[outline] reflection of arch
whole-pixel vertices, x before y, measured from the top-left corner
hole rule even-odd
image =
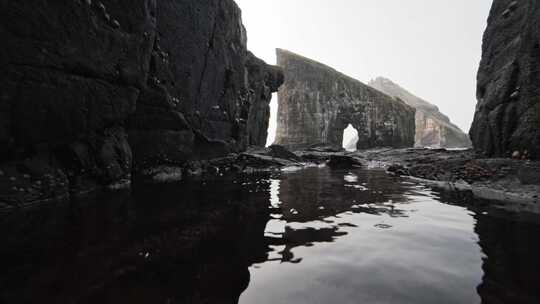
[[[290,222],[296,222],[305,223],[318,220],[322,220],[329,216],[333,216],[342,212],[351,211],[351,205],[375,204],[391,201],[397,203],[406,203],[409,199],[403,195],[405,187],[388,177],[384,171],[354,171],[355,181],[343,180],[351,174],[349,172],[335,171],[328,168],[321,169],[317,168],[310,168],[294,174],[288,174],[281,180],[279,191],[280,206],[283,212],[281,219]],[[371,209],[369,213],[376,214],[384,213],[393,216],[401,216],[405,215],[402,209],[390,209],[386,207],[381,209]],[[363,182],[369,191],[360,191],[353,186],[362,186]],[[325,209],[318,209],[321,205]],[[334,189],[344,189],[339,191]],[[348,185],[352,187],[343,187]]]
[[[385,214],[392,217],[404,217],[408,216],[405,210],[395,206],[378,204],[385,202],[406,203],[409,199],[403,195],[405,187],[388,177],[384,171],[360,171],[350,172],[336,171],[328,169],[311,168],[296,173],[288,174],[278,181],[274,180],[270,186],[272,212],[280,217],[272,226],[271,231],[266,231],[265,239],[270,251],[277,250],[269,261],[275,261],[291,263],[302,263],[302,257],[295,254],[295,247],[313,246],[319,243],[330,243],[347,234],[341,227],[356,227],[351,223],[334,223],[330,218],[346,211],[376,215]],[[315,221],[323,222],[325,226],[311,227],[307,225],[294,226],[294,223],[309,223]],[[366,191],[359,190],[365,183]],[[334,189],[344,189],[339,192]]]

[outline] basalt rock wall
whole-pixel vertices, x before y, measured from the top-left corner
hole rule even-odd
[[[438,107],[418,97],[386,78],[379,77],[369,82],[370,86],[390,96],[400,99],[416,109],[416,123],[415,146],[420,147],[447,148],[468,148],[472,146],[469,136],[463,132],[460,128],[453,124],[447,116],[440,112]]]
[[[281,71],[266,64],[247,51],[245,30],[241,20],[241,12],[233,0],[128,0],[18,1],[0,1],[0,37],[3,41],[0,56],[0,204],[7,205],[31,202],[130,180],[131,174],[160,165],[182,166],[186,161],[210,158],[245,149],[248,145],[265,145],[268,107],[272,92],[277,90],[283,79]]]
[[[321,144],[341,147],[343,139],[343,131],[350,123],[358,132],[360,136],[356,146],[360,149],[375,147],[410,147],[414,146],[415,120],[415,110],[411,107],[331,68],[322,64],[285,50],[277,50],[278,66],[283,68],[285,75],[285,83],[278,91],[279,103],[276,143],[294,149],[300,149],[314,145]]]
[[[540,2],[533,0],[494,0],[492,6],[487,27],[483,38],[482,57],[478,74],[477,91],[477,97],[478,101],[474,120],[470,134],[475,148],[478,152],[487,156],[509,156],[516,152],[527,157],[536,159],[540,158]]]

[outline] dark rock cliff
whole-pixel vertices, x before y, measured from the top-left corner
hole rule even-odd
[[[447,116],[440,112],[438,107],[414,95],[405,89],[391,81],[382,77],[379,77],[374,80],[370,81],[369,85],[374,88],[394,98],[398,98],[416,109],[416,124],[415,147],[422,147],[451,148],[464,148],[473,146],[469,137],[460,128],[453,124]]]
[[[270,93],[277,90],[283,77],[279,69],[267,65],[247,51],[245,30],[241,21],[241,12],[233,0],[137,0],[13,1],[0,1],[0,35],[3,45],[0,51],[0,203],[9,204],[27,203],[130,180],[131,174],[159,165],[180,166],[189,160],[204,159],[244,150],[249,145],[265,145]]]
[[[323,144],[341,147],[343,139],[343,131],[350,124],[359,132],[359,140],[356,146],[360,149],[375,147],[412,147],[414,143],[415,121],[415,110],[404,103],[396,100],[372,88],[329,67],[322,64],[285,50],[277,50],[278,65],[283,68],[285,75],[284,85],[279,89],[279,102],[276,144],[287,146],[294,149],[301,148],[317,144]]]
[[[478,101],[475,117],[470,134],[476,150],[487,156],[511,156],[515,150],[537,160],[540,156],[540,2],[533,0],[494,0],[483,40],[483,52],[478,77],[477,97]]]
[[[268,66],[261,60],[252,55],[247,63],[250,85],[250,97],[252,101],[250,107],[247,124],[248,136],[248,144],[256,146],[265,146],[267,141],[269,124],[270,110],[269,101],[271,100],[273,92],[277,92],[278,89],[284,81],[284,76],[282,70],[278,67],[272,66]]]

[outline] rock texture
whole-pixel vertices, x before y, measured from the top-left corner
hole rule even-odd
[[[397,147],[411,147],[414,143],[414,116],[415,110],[402,102],[397,102],[390,97],[372,88],[329,67],[317,62],[285,50],[277,50],[278,65],[283,68],[285,75],[285,83],[279,90],[279,104],[276,143],[294,149],[300,149],[317,144],[321,144],[342,147],[343,131],[350,124],[358,130],[359,136],[357,147],[361,149],[378,146]]]
[[[266,65],[263,61],[254,56],[250,56],[247,65],[249,75],[250,97],[251,100],[249,109],[247,126],[248,134],[248,145],[257,146],[265,146],[267,141],[269,124],[270,110],[269,104],[272,97],[272,93],[276,92],[284,81],[284,76],[280,68]]]
[[[415,146],[420,147],[447,148],[466,148],[473,147],[468,135],[463,132],[460,128],[453,124],[447,116],[440,112],[438,107],[414,95],[397,84],[386,78],[379,77],[374,80],[370,81],[369,85],[374,88],[390,96],[403,101],[416,109],[416,123]]]
[[[271,93],[281,84],[283,76],[278,68],[270,67],[247,51],[245,30],[242,24],[240,10],[232,0],[213,0],[203,1],[185,0],[45,1],[31,2],[6,0],[0,3],[0,36],[3,42],[0,56],[0,201],[14,204],[30,202],[129,180],[132,174],[159,165],[180,165],[189,160],[208,158],[246,149],[247,145],[264,145]]]
[[[478,75],[477,97],[478,101],[475,117],[470,134],[477,151],[488,156],[509,156],[517,151],[530,157],[536,159],[540,158],[540,74],[539,70],[540,60],[540,2],[532,0],[513,1],[509,0],[494,0],[483,40],[482,58]]]

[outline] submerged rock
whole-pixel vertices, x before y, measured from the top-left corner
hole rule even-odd
[[[416,109],[416,122],[415,145],[417,147],[457,148],[467,148],[472,147],[472,143],[468,135],[464,133],[461,129],[452,123],[448,117],[439,111],[438,107],[414,95],[398,85],[387,79],[379,77],[374,80],[370,81],[369,85],[374,88],[390,96],[403,101]]]
[[[494,0],[483,40],[482,58],[478,73],[477,96],[478,102],[474,120],[470,133],[476,150],[487,156],[501,156],[510,157],[514,151],[528,151],[531,159],[540,159],[540,74],[537,69],[540,64],[540,3],[535,0],[512,1],[508,0]]]
[[[390,97],[362,83],[320,63],[285,50],[277,50],[278,65],[284,69],[285,77],[285,83],[279,90],[279,104],[276,143],[294,149],[306,148],[315,144],[331,145],[341,147],[343,140],[343,131],[350,124],[359,132],[358,148],[367,148],[380,146],[397,147],[412,147],[414,143],[414,134],[415,130],[414,117],[415,110],[402,102],[397,102]]]

